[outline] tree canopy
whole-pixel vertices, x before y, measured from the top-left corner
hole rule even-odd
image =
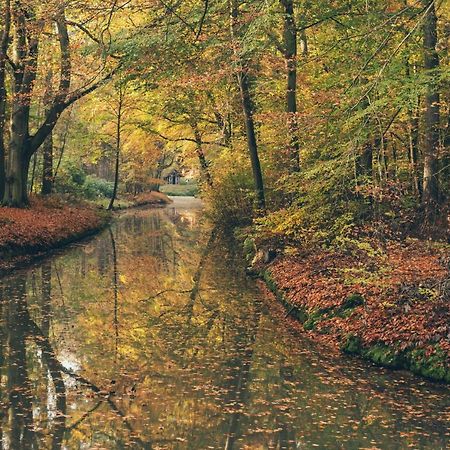
[[[0,189],[4,205],[27,205],[31,173],[42,169],[45,193],[64,183],[74,166],[88,167],[103,158],[117,164],[117,186],[132,183],[157,187],[167,161],[198,171],[204,195],[210,196],[213,210],[225,217],[245,219],[266,213],[268,226],[296,235],[327,224],[357,223],[380,214],[398,221],[436,223],[445,213],[449,176],[448,5],[434,1],[385,1],[311,2],[302,0],[188,1],[138,0],[95,2],[53,0],[49,2],[3,0],[0,57]],[[122,92],[126,105],[119,113],[117,101]],[[232,205],[249,205],[244,215]]]

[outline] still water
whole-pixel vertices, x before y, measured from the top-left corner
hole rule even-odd
[[[30,268],[0,280],[0,449],[408,449],[448,449],[449,390],[404,373],[391,373],[354,360],[332,355],[286,328],[271,313],[253,281],[246,278],[240,256],[231,242],[213,233],[202,219],[201,204],[193,199],[180,198],[167,208],[134,210],[122,214],[108,230],[92,240],[76,245]]]

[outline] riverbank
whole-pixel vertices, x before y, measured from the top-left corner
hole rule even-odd
[[[40,198],[31,198],[30,207],[25,209],[11,208],[0,208],[0,274],[4,274],[22,266],[44,255],[48,252],[92,235],[104,228],[110,222],[111,214],[86,203],[79,203],[74,205],[67,203],[60,199],[52,198],[44,200]]]
[[[303,251],[291,248],[269,264],[257,263],[255,268],[278,299],[284,305],[288,315],[300,322],[304,331],[314,339],[347,353],[360,356],[382,366],[397,369],[406,369],[425,377],[438,381],[450,382],[450,261],[447,245],[410,239],[404,242],[374,243],[370,246],[349,251],[327,250]]]
[[[155,206],[153,207],[164,206],[169,204],[173,202],[165,193],[152,191],[134,195],[128,195],[119,197],[116,201],[114,205],[114,210],[116,211],[128,209],[137,207],[146,206]],[[95,204],[105,209],[109,207],[110,199],[104,198],[96,201]]]
[[[104,205],[96,203],[78,201],[74,203],[73,199],[69,202],[65,201],[63,197],[51,197],[44,199],[40,197],[33,197],[30,201],[30,207],[22,209],[16,208],[0,208],[0,276],[10,272],[46,255],[49,251],[58,249],[64,246],[96,234],[108,225],[112,217],[111,213],[107,211]],[[166,194],[155,192],[149,192],[130,197],[115,210],[123,210],[146,206],[153,207],[164,206],[172,202]]]

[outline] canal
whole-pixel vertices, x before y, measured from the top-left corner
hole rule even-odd
[[[166,208],[129,210],[121,214],[107,230],[91,240],[70,247],[30,267],[0,280],[0,449],[258,449],[446,449],[449,445],[449,389],[408,374],[384,370],[331,352],[285,327],[251,279],[247,278],[240,253],[231,240],[211,231],[198,200],[180,197]]]

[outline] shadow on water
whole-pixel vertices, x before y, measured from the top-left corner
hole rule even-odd
[[[104,234],[0,281],[0,449],[122,449],[126,448],[163,449],[379,449],[444,449],[448,447],[448,389],[402,373],[392,373],[331,354],[287,330],[272,317],[253,281],[246,278],[239,251],[230,238],[212,231],[202,219],[200,203],[185,198],[164,209],[126,211]]]

